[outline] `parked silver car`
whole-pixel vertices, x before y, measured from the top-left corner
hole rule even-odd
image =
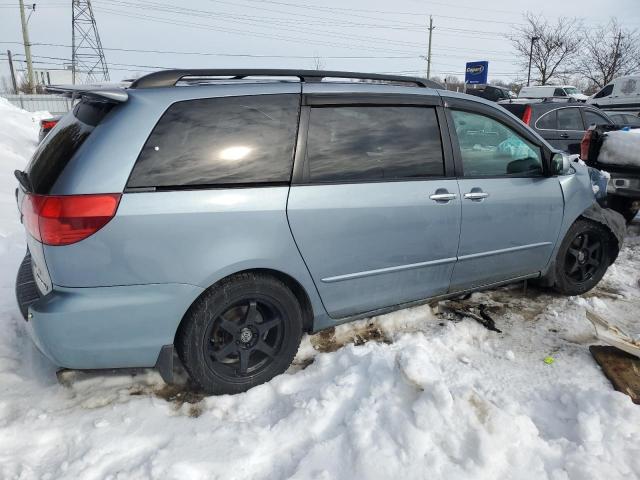
[[[620,249],[619,216],[597,207],[588,170],[557,153],[538,135],[494,102],[444,90],[424,79],[338,72],[267,70],[182,70],[156,72],[141,78],[126,89],[74,92],[84,98],[44,139],[24,172],[18,171],[18,203],[28,235],[28,253],[18,275],[17,298],[37,347],[58,366],[79,369],[156,366],[168,381],[178,357],[193,380],[209,393],[241,392],[284,372],[294,357],[302,335],[355,319],[522,279],[536,279],[568,295],[584,293],[600,280]]]

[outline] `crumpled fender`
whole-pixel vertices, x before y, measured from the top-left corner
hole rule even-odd
[[[626,231],[626,222],[623,216],[619,213],[611,209],[601,207],[599,204],[594,202],[589,208],[582,212],[581,216],[593,221],[600,223],[607,227],[613,234],[617,240],[618,244],[618,253],[622,248]],[[613,263],[618,255],[616,251],[616,256],[611,259],[611,263]]]

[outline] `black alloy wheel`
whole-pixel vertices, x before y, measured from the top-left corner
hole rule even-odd
[[[586,232],[575,237],[567,250],[567,254],[565,258],[565,272],[568,277],[577,283],[582,283],[590,280],[598,270],[601,264],[604,253],[604,245],[599,235]]]
[[[282,324],[281,311],[267,299],[250,298],[228,308],[212,322],[208,326],[203,339],[204,354],[208,367],[222,377],[235,378],[256,374],[267,367],[277,355],[281,347],[284,329]]]
[[[610,263],[614,239],[607,229],[602,225],[596,222],[584,219],[579,219],[570,227],[565,236],[558,251],[555,262],[555,283],[554,288],[561,293],[567,295],[580,295],[592,289],[603,277]]]
[[[249,272],[231,276],[208,289],[191,307],[183,319],[177,334],[175,344],[179,356],[191,379],[205,391],[214,394],[232,394],[245,391],[252,387],[268,381],[288,368],[298,350],[303,329],[303,312],[297,298],[289,288],[280,280],[266,274]]]

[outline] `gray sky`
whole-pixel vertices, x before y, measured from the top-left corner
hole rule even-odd
[[[318,57],[324,69],[422,74],[426,72],[427,29],[429,13],[434,16],[432,75],[455,74],[462,78],[466,61],[489,60],[489,78],[507,80],[524,77],[515,64],[511,46],[500,35],[509,32],[527,10],[555,19],[559,16],[578,16],[590,27],[609,20],[597,14],[603,10],[615,15],[625,28],[640,28],[640,0],[564,0],[460,1],[374,0],[326,0],[322,2],[285,0],[93,0],[93,8],[113,81],[163,67],[248,67],[315,68],[314,56]],[[59,66],[71,58],[71,0],[50,0],[39,2],[28,25],[32,44],[58,44],[63,46],[33,45],[34,66],[40,68]],[[18,0],[0,0],[0,51],[4,54],[9,47],[19,60],[24,60]],[[174,53],[129,52],[116,49],[128,49],[254,56],[221,56]],[[0,55],[0,75],[8,75],[7,55]],[[18,62],[16,66],[22,70],[24,63]],[[263,55],[283,56],[269,59]]]

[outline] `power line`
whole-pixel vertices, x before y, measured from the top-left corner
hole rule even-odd
[[[382,51],[390,53],[406,53],[406,51],[384,47],[384,48],[358,44],[342,44],[329,41],[323,41],[311,39],[304,39],[299,37],[276,34],[267,34],[250,30],[225,27],[219,27],[214,25],[182,21],[176,21],[159,17],[154,17],[147,15],[143,16],[101,8],[99,10],[103,12],[125,17],[177,26],[184,26],[193,28],[204,29],[210,31],[214,29],[221,32],[233,33],[258,37],[291,41],[299,43],[303,42],[310,45],[329,46],[350,49],[359,49],[373,51]]]
[[[233,57],[262,58],[282,58],[305,59],[313,59],[318,57],[318,55],[285,55],[239,54],[212,52],[176,51],[167,50],[145,49],[120,48],[112,47],[103,47],[103,50],[108,51],[128,52],[137,53],[172,54],[179,55],[193,55],[210,56]],[[323,54],[322,58],[329,59],[418,59],[419,55],[402,55],[388,56],[372,55],[368,56],[364,55],[356,55],[324,56]],[[66,48],[70,48],[70,45],[63,44],[45,43],[38,42],[30,44],[34,46],[46,46]],[[0,44],[21,44],[21,42],[0,41]]]

